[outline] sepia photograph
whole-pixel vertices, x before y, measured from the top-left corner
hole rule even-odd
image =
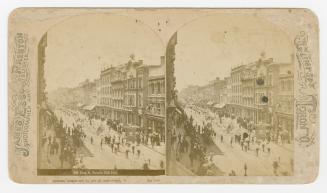
[[[167,96],[169,109],[167,116],[169,139],[169,161],[168,175],[220,176],[288,176],[293,175],[294,131],[294,96],[293,92],[294,70],[294,55],[292,47],[292,41],[285,33],[269,22],[252,16],[240,16],[236,14],[221,14],[214,16],[202,17],[183,26],[176,32],[174,52],[174,62],[167,67],[167,79],[174,82],[167,88],[173,91]]]
[[[50,28],[43,36],[38,45],[38,170],[38,175],[163,175],[165,170],[165,63],[165,59],[161,52],[163,46],[160,40],[152,30],[136,19],[108,14],[85,15],[66,20]]]
[[[13,181],[20,183],[40,183],[155,184],[280,184],[309,183],[315,180],[319,172],[319,150],[320,144],[319,131],[319,25],[314,13],[308,9],[287,8],[283,9],[248,9],[170,8],[20,8],[14,10],[9,17],[8,56],[8,125],[9,173]]]

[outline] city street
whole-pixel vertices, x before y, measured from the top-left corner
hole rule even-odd
[[[80,125],[84,134],[82,138],[83,143],[82,146],[77,149],[76,158],[78,164],[74,166],[78,168],[93,169],[143,169],[145,162],[148,166],[148,169],[163,169],[165,160],[164,151],[165,145],[155,146],[152,150],[152,147],[141,144],[137,145],[128,141],[127,140],[124,133],[120,134],[108,126],[105,121],[91,119],[79,112],[65,109],[56,109],[55,113],[58,118],[63,120],[63,124],[65,128],[72,128]],[[118,140],[120,145],[117,146],[113,149],[110,144],[105,144],[104,137],[109,136]],[[134,154],[133,151],[132,146],[134,146]],[[66,132],[70,132],[68,129]]]
[[[268,143],[257,140],[254,136],[254,141],[249,141],[249,147],[246,151],[244,145],[242,149],[242,146],[240,142],[235,142],[235,136],[247,131],[243,129],[237,124],[236,119],[232,119],[228,117],[221,117],[221,123],[219,116],[208,109],[204,109],[200,107],[191,105],[193,106],[187,106],[184,110],[188,117],[192,117],[194,125],[200,125],[199,133],[203,133],[202,128],[206,125],[210,124],[214,133],[211,138],[221,152],[221,154],[214,154],[209,148],[207,151],[207,155],[212,155],[211,162],[215,164],[223,173],[223,175],[243,175],[260,176],[283,175],[292,175],[293,161],[292,159],[293,155],[293,148],[292,144],[277,144],[273,142]],[[274,171],[274,163],[278,163],[278,167]]]

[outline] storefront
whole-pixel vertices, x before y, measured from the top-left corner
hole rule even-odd
[[[277,128],[275,128],[276,130],[277,135],[282,137],[282,139],[288,142],[292,141],[294,137],[294,121],[293,116],[287,114],[279,113],[277,115]]]
[[[152,132],[159,133],[160,141],[164,142],[165,140],[165,128],[164,119],[165,118],[156,116],[148,115],[147,118],[146,123],[147,121],[146,128],[146,132],[154,133]]]

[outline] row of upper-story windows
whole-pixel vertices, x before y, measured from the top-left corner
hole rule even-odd
[[[289,78],[285,79],[281,79],[280,82],[279,87],[280,91],[285,91],[292,92],[293,90],[293,80],[292,78]]]
[[[232,91],[233,93],[237,93],[241,94],[241,92],[242,90],[240,85],[236,86],[232,86]]]
[[[232,75],[230,81],[232,84],[235,83],[239,83],[241,80],[241,73],[236,73]]]
[[[159,94],[164,94],[165,92],[165,81],[163,80],[155,80],[157,81],[153,81],[149,82],[148,89],[148,91],[150,95]]]
[[[243,97],[243,105],[248,106],[253,106],[254,104],[254,99],[253,98],[249,98]]]
[[[254,87],[252,86],[245,86],[247,87],[243,87],[242,90],[242,95],[245,96],[254,96]]]
[[[108,84],[114,81],[120,80],[124,80],[126,79],[126,75],[122,72],[117,71],[117,72],[109,74],[103,75],[100,80],[102,85]]]
[[[135,107],[136,105],[136,95],[134,94],[126,94],[124,97],[124,105],[126,106],[130,106]]]
[[[239,96],[232,96],[231,98],[231,102],[235,104],[241,104],[242,100],[242,96],[241,95]]]
[[[130,89],[142,89],[143,87],[143,78],[141,77],[137,77],[139,78],[131,78],[126,80],[125,84],[125,88]]]
[[[113,98],[107,97],[102,97],[97,100],[97,103],[101,105],[105,105],[115,107],[121,107],[121,105],[134,107],[138,106],[139,107],[143,107],[143,99],[142,94],[139,94],[137,98],[136,95],[130,94],[129,95],[125,95],[123,98],[123,102],[121,104],[121,100],[111,99]]]

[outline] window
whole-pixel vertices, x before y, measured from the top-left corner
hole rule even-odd
[[[138,98],[138,104],[141,108],[143,106],[142,101],[142,95],[139,95]]]
[[[156,104],[156,114],[160,114],[161,110],[160,108],[160,104],[158,104],[160,103]]]
[[[161,92],[161,86],[159,81],[157,84],[157,86],[158,92],[156,92],[160,94]]]
[[[154,84],[152,82],[151,84],[151,94],[154,94],[155,92]]]
[[[138,83],[139,88],[142,88],[143,86],[142,82],[142,78],[140,76],[139,81],[139,85]]]

